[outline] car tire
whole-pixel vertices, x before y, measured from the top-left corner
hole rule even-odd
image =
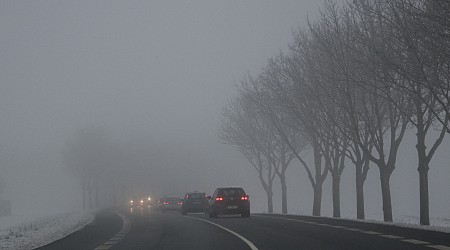
[[[245,211],[245,212],[241,214],[241,217],[248,218],[246,217],[250,217],[250,211]]]

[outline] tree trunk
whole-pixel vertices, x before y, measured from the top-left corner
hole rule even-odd
[[[313,216],[320,216],[321,214],[321,207],[322,189],[322,184],[320,183],[321,184],[316,184],[314,187],[314,193],[313,210]]]
[[[336,173],[332,175],[332,183],[333,209],[333,217],[336,218],[340,218],[340,178],[341,178],[340,174]]]
[[[91,190],[89,189],[87,190],[88,202],[88,208],[91,209],[92,209],[91,193]]]
[[[416,147],[418,154],[418,162],[419,182],[420,208],[420,225],[430,225],[429,216],[429,203],[428,180],[428,176],[429,166],[427,162],[426,150],[425,139],[425,134],[423,131],[423,126],[417,126],[418,131],[417,134],[417,143]]]
[[[86,188],[83,184],[82,189],[82,202],[83,210],[86,210]]]
[[[88,205],[89,209],[90,209],[94,208],[92,206],[92,186],[90,181],[89,181],[87,190],[88,200]]]
[[[117,204],[117,199],[116,188],[116,184],[115,181],[112,185],[112,194],[113,206],[116,206]]]
[[[314,191],[313,210],[313,216],[320,216],[321,214],[321,208],[322,190],[322,186],[323,182],[322,177],[322,156],[320,150],[320,146],[316,140],[313,144],[314,159],[315,169],[315,183],[313,187]]]
[[[419,170],[420,192],[420,224],[423,225],[430,225],[429,216],[429,203],[428,182],[428,166],[424,167],[419,166]]]
[[[384,166],[379,166],[382,197],[383,210],[384,220],[386,222],[391,222],[393,221],[392,210],[391,195],[390,190],[390,178],[392,171],[389,170],[387,166],[383,165]]]
[[[99,189],[97,181],[95,184],[95,208],[99,208]]]
[[[287,190],[286,177],[283,175],[281,175],[280,178],[281,185],[282,199],[282,214],[287,214]]]
[[[364,198],[364,183],[363,168],[362,164],[357,164],[356,169],[356,193],[357,213],[357,219],[364,220],[365,218]]]
[[[266,193],[267,195],[268,213],[273,213],[273,194],[272,190],[267,190]]]

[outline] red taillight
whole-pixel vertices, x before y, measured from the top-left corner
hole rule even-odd
[[[242,195],[241,200],[248,200],[250,198],[247,196],[243,196]]]
[[[182,205],[184,203],[182,202],[178,202],[178,205]]]
[[[218,201],[222,201],[223,199],[223,197],[216,197],[215,200]]]
[[[165,205],[166,205],[170,204],[167,202],[162,203]]]

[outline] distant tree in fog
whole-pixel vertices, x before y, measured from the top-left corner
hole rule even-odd
[[[364,219],[364,184],[369,168],[369,155],[373,148],[373,140],[369,133],[369,128],[357,115],[365,112],[357,111],[360,107],[358,97],[363,95],[368,91],[351,81],[350,73],[358,70],[358,62],[352,58],[354,54],[352,40],[354,35],[348,24],[350,19],[348,9],[340,7],[334,2],[327,0],[317,22],[309,22],[309,32],[300,31],[294,35],[295,44],[291,46],[293,54],[302,57],[298,60],[303,66],[305,77],[312,83],[308,88],[312,98],[318,103],[324,115],[320,121],[321,126],[316,128],[324,142],[323,152],[326,163],[332,176],[333,216],[340,217],[340,179],[345,166],[345,158],[350,159],[356,168],[356,191],[357,219]],[[305,45],[309,48],[301,48]]]
[[[270,81],[270,73],[264,77],[262,74],[256,80],[249,76],[241,82],[240,90],[240,94],[252,103],[253,108],[271,127],[276,140],[276,145],[273,156],[269,155],[266,157],[275,159],[277,163],[275,169],[276,173],[280,180],[282,199],[282,213],[287,213],[287,193],[286,172],[292,160],[296,158],[308,145],[302,133],[300,133],[285,120],[286,116],[281,111],[279,106],[275,104],[275,100],[265,88],[266,81]]]
[[[220,130],[219,137],[223,143],[235,146],[246,158],[257,172],[262,185],[267,195],[268,209],[268,213],[273,213],[273,181],[280,168],[280,156],[277,155],[278,139],[275,132],[275,128],[260,114],[252,106],[254,105],[243,95],[239,95],[228,107],[224,109],[223,114],[224,119]]]
[[[5,188],[6,186],[6,184],[3,178],[1,176],[0,179],[0,196],[1,194]]]
[[[306,148],[316,145],[316,153],[320,151],[320,146],[311,142],[311,137],[313,142],[317,142],[314,138],[314,130],[310,127],[312,120],[306,121],[304,125],[298,116],[292,114],[292,103],[287,99],[290,92],[285,90],[291,87],[292,82],[292,78],[286,74],[285,68],[286,64],[286,57],[281,56],[278,58],[272,59],[267,67],[265,67],[262,74],[255,79],[250,78],[242,82],[241,87],[248,97],[253,103],[255,109],[269,120],[276,129],[279,136],[282,140],[284,145],[292,151],[287,153],[290,157],[294,157],[299,161],[306,171],[314,191],[313,212],[314,215],[320,215],[322,190],[322,185],[328,173],[328,168],[324,167],[322,171],[322,159],[320,153],[316,154],[314,159],[314,168],[315,172],[314,176],[308,164],[303,158],[302,154]],[[310,113],[302,117],[305,119],[310,119]]]
[[[110,161],[107,161],[111,155],[109,150],[111,141],[104,129],[95,127],[87,127],[82,129],[78,130],[74,138],[66,143],[65,148],[63,152],[64,162],[70,172],[76,176],[80,182],[82,193],[82,203],[83,209],[99,208],[99,187],[104,180]]]

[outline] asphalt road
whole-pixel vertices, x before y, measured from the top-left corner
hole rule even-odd
[[[336,220],[319,217],[311,217],[252,214],[251,218],[242,218],[238,216],[223,216],[213,220],[202,214],[191,214],[184,216],[176,212],[162,213],[145,208],[135,208],[115,211],[111,209],[101,211],[97,216],[95,221],[81,230],[60,240],[39,249],[169,249],[262,249],[357,249],[437,249],[450,250],[450,234],[378,224],[373,224],[344,220]]]

